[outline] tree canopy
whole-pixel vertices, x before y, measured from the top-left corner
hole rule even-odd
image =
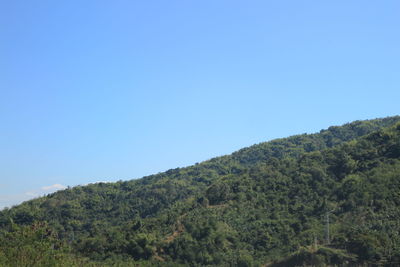
[[[381,265],[394,266],[400,262],[400,116],[381,119],[358,121],[341,126],[334,126],[315,134],[304,134],[258,144],[238,151],[233,154],[208,160],[190,167],[173,169],[165,172],[135,180],[112,183],[100,183],[70,188],[0,211],[0,263],[8,267],[14,258],[18,258],[21,266],[42,266],[45,261],[48,266],[60,266],[60,262],[98,266],[129,265],[129,264],[171,266],[257,266],[267,264],[271,266],[335,265]]]

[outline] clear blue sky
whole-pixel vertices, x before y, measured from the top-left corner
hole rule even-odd
[[[327,127],[355,120],[400,114],[400,1],[219,1],[213,0],[191,1],[71,1],[13,1],[0,2],[0,208],[59,188],[92,182],[132,179],[174,168],[186,166],[260,142],[305,132],[311,133]]]

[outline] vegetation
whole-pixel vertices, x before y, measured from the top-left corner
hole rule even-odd
[[[355,122],[339,127],[331,127],[316,134],[305,134],[255,145],[238,151],[230,155],[212,159],[186,168],[179,168],[136,180],[113,183],[101,183],[71,188],[0,211],[0,265],[9,266],[143,266],[204,266],[296,266],[311,265],[315,266],[334,265],[341,266],[356,265],[397,266],[400,260],[400,116],[382,119]]]

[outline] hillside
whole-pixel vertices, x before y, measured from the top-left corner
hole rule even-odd
[[[340,126],[334,126],[315,134],[304,134],[258,144],[238,151],[230,155],[216,158],[185,168],[178,168],[136,180],[94,184],[71,188],[0,211],[0,264],[7,266],[41,266],[45,262],[52,266],[63,263],[67,266],[82,265],[105,266],[121,264],[125,266],[130,264],[175,266],[180,264],[195,266],[254,266],[263,265],[274,266],[319,265],[323,264],[352,265],[370,264],[396,266],[400,261],[400,116],[366,121],[358,121]]]

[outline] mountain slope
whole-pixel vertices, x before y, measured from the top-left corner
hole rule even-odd
[[[72,188],[7,209],[0,213],[0,225],[7,233],[13,225],[31,225],[36,221],[46,221],[59,239],[65,241],[75,254],[98,261],[116,261],[133,259],[142,263],[206,265],[240,265],[263,264],[276,261],[276,265],[286,260],[292,264],[314,263],[315,259],[332,264],[347,262],[356,264],[376,262],[386,263],[395,262],[400,258],[399,220],[400,192],[400,128],[398,124],[400,116],[368,121],[359,121],[339,127],[332,127],[317,134],[295,136],[264,143],[240,150],[230,155],[212,159],[190,167],[170,170],[166,172],[126,182],[102,183]],[[328,235],[327,217],[330,225]],[[299,251],[301,247],[309,248]]]

